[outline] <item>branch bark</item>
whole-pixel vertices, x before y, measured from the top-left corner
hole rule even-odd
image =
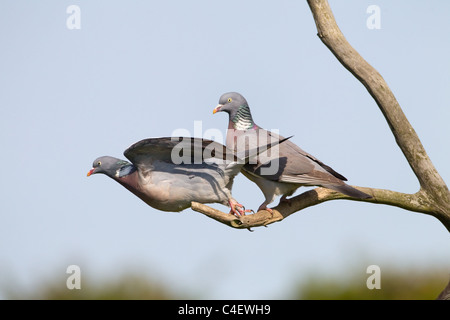
[[[352,186],[368,194],[372,195],[372,199],[355,199],[330,189],[319,187],[303,193],[284,202],[280,202],[278,206],[272,208],[273,212],[271,213],[265,210],[262,210],[252,214],[239,217],[212,208],[206,205],[196,202],[191,203],[192,209],[231,227],[241,229],[262,226],[266,226],[269,224],[280,221],[294,213],[304,209],[327,201],[340,199],[367,202],[390,205],[400,207],[407,210],[426,213],[432,210],[429,203],[424,201],[420,191],[415,194],[402,193],[390,190]]]
[[[384,116],[394,136],[396,141],[420,183],[420,190],[412,195],[389,190],[357,187],[362,191],[372,195],[373,199],[355,199],[325,188],[318,188],[303,193],[293,198],[288,202],[281,202],[277,207],[273,208],[273,214],[263,210],[251,215],[236,217],[211,208],[200,203],[192,203],[192,209],[234,228],[248,228],[267,225],[282,220],[293,213],[314,205],[327,201],[341,199],[360,201],[396,206],[411,211],[432,215],[441,221],[450,232],[450,191],[432,163],[415,131],[407,119],[391,90],[380,74],[366,61],[359,54],[347,41],[337,25],[327,0],[307,0],[317,27],[318,35],[321,40],[336,57],[346,69],[352,73],[366,88],[377,104]]]
[[[360,55],[347,41],[337,25],[327,0],[307,0],[309,5],[316,25],[319,37],[340,62],[348,70],[365,86],[369,93],[373,97],[384,116],[394,136],[397,143],[419,181],[421,188],[419,192],[415,194],[415,201],[428,203],[429,209],[426,213],[433,215],[441,221],[450,232],[450,191],[432,163],[415,131],[407,119],[395,97],[382,76],[366,61]]]

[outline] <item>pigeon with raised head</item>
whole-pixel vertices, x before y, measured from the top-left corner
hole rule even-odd
[[[251,210],[247,210],[232,197],[231,192],[234,177],[239,173],[243,165],[258,154],[281,142],[277,141],[257,149],[235,152],[231,151],[221,144],[210,140],[196,138],[174,137],[144,139],[130,146],[124,153],[125,157],[131,162],[108,156],[99,157],[93,163],[93,167],[87,175],[102,173],[118,182],[141,199],[151,207],[164,211],[178,212],[190,207],[192,201],[203,203],[219,203],[231,207],[230,213],[241,215]]]
[[[267,207],[278,195],[282,195],[281,201],[285,201],[291,195],[301,186],[319,186],[335,190],[351,197],[363,199],[372,197],[346,184],[346,178],[313,156],[303,150],[291,141],[287,141],[276,147],[276,153],[273,149],[261,154],[259,158],[266,160],[246,164],[242,169],[243,174],[258,185],[265,196],[265,200],[258,209],[272,211]],[[266,130],[256,125],[252,117],[249,106],[246,100],[240,93],[230,92],[222,95],[219,99],[219,103],[213,111],[214,114],[218,112],[225,112],[229,114],[229,121],[226,142],[227,147],[233,150],[239,145],[252,143],[260,144],[264,141],[276,140],[284,138],[275,133]]]

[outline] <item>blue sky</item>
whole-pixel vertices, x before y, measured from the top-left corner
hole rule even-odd
[[[105,176],[85,177],[97,156],[108,155],[123,158],[123,151],[134,142],[149,137],[167,136],[180,129],[194,133],[194,121],[201,121],[203,131],[214,129],[226,130],[228,120],[226,114],[211,115],[221,94],[230,91],[239,91],[249,102],[255,122],[266,129],[278,129],[283,136],[295,135],[291,140],[348,178],[350,184],[412,193],[418,190],[418,183],[398,147],[379,109],[364,87],[343,67],[320,41],[306,1],[66,1],[4,1],[0,3],[0,108],[0,141],[3,157],[0,211],[0,298],[2,284],[11,282],[26,289],[38,288],[42,280],[64,278],[67,265],[78,264],[85,279],[115,278],[129,268],[139,270],[177,290],[195,293],[204,298],[270,299],[288,297],[295,285],[315,273],[349,277],[355,272],[364,273],[368,265],[377,264],[381,269],[396,266],[403,269],[445,267],[450,265],[450,243],[447,231],[435,218],[393,207],[346,201],[333,201],[298,212],[281,222],[251,232],[231,229],[189,209],[179,213],[160,212],[148,206],[121,186]],[[450,43],[445,40],[450,31],[450,3],[445,1],[352,1],[329,1],[339,26],[352,46],[380,72],[391,88],[443,179],[449,183],[450,91]],[[236,178],[233,190],[234,197],[250,208],[257,208],[264,198],[256,186],[241,175]],[[81,30],[68,30],[66,8],[74,3],[81,9]],[[368,30],[366,8],[375,3],[381,10],[381,29]]]

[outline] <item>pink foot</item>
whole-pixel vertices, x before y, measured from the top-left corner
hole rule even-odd
[[[236,216],[244,216],[246,212],[253,212],[253,210],[245,209],[245,207],[241,204],[234,200],[229,200],[229,204],[231,208],[230,212],[228,213],[233,214]]]

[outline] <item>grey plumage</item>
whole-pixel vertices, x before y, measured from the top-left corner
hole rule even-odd
[[[245,211],[240,204],[232,197],[231,192],[234,177],[239,173],[243,165],[258,154],[279,143],[279,141],[264,146],[256,150],[244,150],[240,152],[232,152],[220,143],[205,139],[180,137],[167,137],[145,139],[134,144],[124,151],[124,155],[130,162],[107,156],[97,158],[88,174],[102,173],[117,181],[153,208],[164,211],[178,212],[191,206],[191,201],[203,203],[220,203],[231,207],[234,214],[241,214]]]
[[[346,178],[325,164],[290,141],[278,145],[275,151],[273,149],[260,155],[260,159],[265,159],[265,161],[256,163],[248,163],[242,169],[242,173],[248,178],[257,184],[265,196],[265,200],[258,209],[268,209],[267,205],[273,201],[277,195],[283,195],[282,200],[291,195],[301,186],[320,186],[329,188],[355,198],[371,198],[371,196],[345,184]],[[212,113],[221,112],[227,112],[229,116],[229,122],[226,145],[231,149],[243,143],[249,145],[244,140],[251,140],[258,145],[263,141],[277,140],[283,137],[260,127],[254,123],[248,103],[243,96],[235,92],[222,94],[219,100],[219,104]]]

